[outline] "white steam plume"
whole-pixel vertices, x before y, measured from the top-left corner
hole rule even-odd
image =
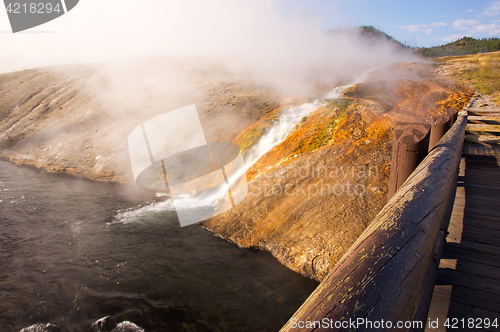
[[[394,45],[385,41],[369,45],[358,35],[350,33],[326,35],[309,7],[306,15],[299,12],[290,13],[289,0],[199,0],[169,1],[147,0],[138,1],[124,0],[82,0],[72,11],[53,21],[23,33],[13,34],[5,33],[10,29],[5,11],[0,10],[0,42],[2,49],[0,56],[0,72],[50,65],[99,61],[113,61],[131,58],[165,55],[189,55],[222,57],[231,68],[250,75],[257,81],[286,91],[306,93],[312,84],[340,81],[348,82],[364,70],[382,65],[411,59],[408,54],[396,52]]]

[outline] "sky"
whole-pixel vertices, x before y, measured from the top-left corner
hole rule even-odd
[[[488,0],[467,1],[461,0],[421,0],[417,1],[399,0],[350,0],[342,1],[314,0],[307,3],[312,8],[317,8],[318,17],[321,21],[322,26],[326,29],[333,29],[345,26],[372,25],[387,33],[396,39],[411,46],[422,47],[438,46],[467,36],[477,38],[483,38],[500,37],[500,1]],[[295,6],[304,5],[305,1],[296,1]]]
[[[326,50],[321,35],[327,30],[363,25],[372,25],[410,46],[425,47],[440,45],[467,36],[478,38],[496,37],[500,35],[500,1],[488,0],[467,1],[459,0],[422,0],[418,1],[400,0],[181,0],[80,0],[77,6],[66,14],[50,22],[16,34],[11,31],[6,11],[0,7],[0,72],[67,63],[86,62],[156,55],[188,55],[193,54],[212,55],[249,54],[255,58],[274,52],[303,54],[310,49],[319,56]],[[291,65],[296,57],[288,57]],[[287,57],[279,57],[275,62]]]

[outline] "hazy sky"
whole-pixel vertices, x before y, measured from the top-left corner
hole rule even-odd
[[[75,8],[63,16],[45,24],[17,34],[11,34],[6,11],[0,8],[0,72],[53,64],[127,58],[154,55],[177,54],[211,54],[218,55],[249,54],[254,58],[268,54],[294,52],[297,56],[292,61],[311,50],[319,55],[326,51],[321,35],[325,30],[360,25],[372,25],[412,46],[428,46],[439,45],[466,35],[480,38],[498,36],[500,32],[500,1],[424,0],[417,1],[397,0],[180,0],[173,1],[151,0],[82,0]]]

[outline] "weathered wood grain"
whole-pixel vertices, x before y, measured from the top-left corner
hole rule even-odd
[[[388,199],[391,198],[425,157],[428,151],[431,126],[427,124],[403,122],[399,122],[395,124],[391,167],[391,171],[389,180]]]
[[[448,115],[450,115],[451,122],[450,123],[450,128],[455,123],[458,118],[458,116],[459,110],[455,108],[449,108],[445,110]]]
[[[454,122],[452,118],[454,113],[448,113],[442,114],[431,119],[433,120],[431,127],[430,132],[428,151],[431,151],[438,142],[451,127]]]

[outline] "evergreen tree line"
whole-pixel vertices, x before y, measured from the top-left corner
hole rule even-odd
[[[331,29],[324,32],[327,34],[333,34],[358,30],[364,37],[375,37],[389,40],[397,44],[402,48],[406,48],[414,50],[415,52],[424,57],[436,57],[473,54],[500,51],[500,38],[489,38],[477,39],[470,37],[464,37],[459,40],[440,46],[425,48],[411,47],[404,42],[403,43],[396,40],[391,36],[373,26],[363,26],[359,27],[347,27],[335,29]]]
[[[482,53],[491,52],[500,50],[500,38],[489,38],[477,39],[469,37],[464,37],[464,38],[448,44],[441,46],[426,48],[420,48],[416,49],[418,53],[422,56],[427,57],[437,57],[458,55],[462,55]]]

